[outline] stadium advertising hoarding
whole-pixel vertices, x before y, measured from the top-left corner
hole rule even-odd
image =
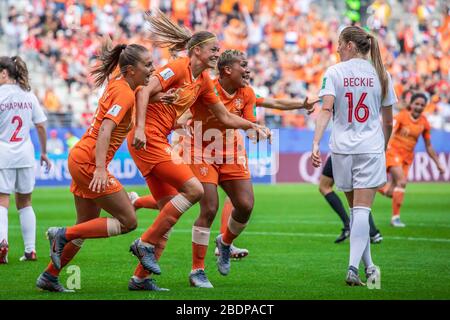
[[[313,134],[311,130],[281,129],[274,132],[273,143],[269,146],[266,141],[255,145],[251,143],[245,143],[249,160],[248,166],[252,175],[253,183],[295,183],[299,182],[312,183],[317,183],[322,169],[312,167],[310,160],[310,151]],[[446,169],[446,173],[440,176],[435,165],[426,153],[422,140],[420,140],[416,149],[415,159],[409,173],[409,180],[416,182],[437,182],[450,181],[450,145],[444,142],[450,140],[450,133],[441,131],[432,131],[432,143]],[[67,167],[67,145],[63,154],[48,154],[53,163],[53,168],[47,173],[39,164],[39,160],[36,154],[36,186],[57,186],[70,185],[71,177]],[[131,185],[146,184],[136,166],[127,151],[126,144],[123,144],[110,164],[109,171],[125,185]],[[329,133],[326,134],[321,145],[322,155],[324,161],[329,154],[328,143]],[[63,141],[68,129],[58,129],[58,137]],[[36,135],[34,131],[32,138],[36,150],[39,150]],[[84,129],[72,130],[75,135],[80,136],[84,133]]]

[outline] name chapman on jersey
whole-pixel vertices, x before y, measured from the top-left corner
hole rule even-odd
[[[32,102],[10,102],[6,103],[0,103],[0,110],[1,112],[6,111],[18,109],[24,110],[25,109],[32,109]]]

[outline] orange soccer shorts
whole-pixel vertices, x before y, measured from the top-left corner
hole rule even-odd
[[[158,201],[164,197],[170,196],[174,196],[179,193],[179,189],[189,180],[194,177],[195,177],[188,165],[181,163],[182,164],[177,164],[172,161],[167,161],[154,165],[149,174],[144,177],[152,194],[156,201]]]
[[[413,161],[414,154],[411,152],[399,149],[395,149],[391,147],[387,149],[386,154],[386,167],[389,172],[389,167],[399,166],[397,167],[402,167],[404,174],[405,177],[408,177],[409,169]]]
[[[199,164],[191,164],[190,166],[193,172],[200,182],[205,183],[211,183],[217,185],[224,181],[233,180],[247,180],[251,178],[250,173],[246,164],[248,162],[247,160],[245,164],[234,163],[232,164],[209,164],[205,163]]]
[[[123,187],[117,179],[107,171],[108,175],[108,182],[105,190],[100,193],[95,192],[89,189],[89,185],[92,180],[95,169],[95,165],[86,161],[86,152],[76,147],[69,153],[68,164],[68,168],[72,177],[72,181],[70,191],[75,195],[82,198],[93,199],[117,192],[123,189]]]

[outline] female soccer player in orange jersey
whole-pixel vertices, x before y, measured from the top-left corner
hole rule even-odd
[[[254,205],[254,195],[248,165],[248,161],[241,135],[237,132],[227,132],[227,128],[216,119],[201,101],[197,101],[191,108],[195,134],[201,124],[202,137],[213,133],[217,144],[218,138],[222,140],[215,150],[209,154],[210,140],[200,145],[201,151],[196,153],[196,141],[191,140],[192,157],[190,167],[203,186],[204,195],[200,202],[200,214],[193,226],[192,233],[193,263],[189,279],[192,286],[204,288],[212,288],[212,284],[208,280],[204,271],[205,267],[204,261],[209,242],[210,228],[218,209],[218,200],[217,185],[221,186],[230,198],[234,208],[230,208],[229,214],[225,213],[226,225],[216,239],[219,255],[217,262],[219,272],[223,275],[229,274],[231,247],[233,241],[246,227]],[[249,85],[250,73],[246,56],[239,50],[225,50],[218,59],[218,69],[221,76],[213,82],[221,100],[230,112],[255,123],[254,110],[257,100],[255,93]],[[302,108],[313,109],[314,103],[308,104],[306,99],[304,103],[298,100],[284,100],[280,101],[268,98],[266,102],[260,98],[259,105],[284,109]],[[196,154],[201,154],[202,158],[198,161]]]
[[[214,90],[214,85],[208,74],[207,69],[215,67],[219,53],[218,41],[215,35],[207,31],[202,31],[192,34],[188,29],[179,27],[158,10],[156,14],[147,17],[155,37],[154,45],[168,47],[175,51],[187,50],[189,56],[176,59],[160,69],[150,80],[148,85],[140,90],[137,95],[137,117],[136,126],[129,136],[129,151],[146,181],[160,209],[160,213],[148,230],[132,243],[130,251],[141,261],[129,283],[129,290],[158,290],[148,277],[149,272],[160,274],[160,268],[157,261],[165,245],[169,231],[184,212],[203,197],[203,187],[187,165],[173,160],[175,156],[167,139],[172,130],[177,119],[199,99],[227,128],[253,129],[263,137],[270,136],[269,130],[228,112]],[[148,103],[149,99],[160,92],[166,92],[170,89],[176,89],[177,99],[171,103]]]
[[[74,195],[75,205],[77,213],[77,225],[64,228],[53,227],[48,229],[47,234],[50,241],[50,253],[52,261],[47,268],[39,277],[36,284],[38,288],[49,291],[64,292],[68,291],[58,281],[59,272],[75,255],[79,250],[84,239],[91,238],[104,238],[126,233],[135,229],[137,225],[135,211],[127,195],[119,181],[107,171],[107,167],[119,147],[134,124],[135,89],[148,83],[154,68],[150,52],[143,46],[135,44],[128,45],[120,44],[111,49],[110,41],[106,41],[102,49],[100,58],[101,64],[93,70],[96,86],[101,86],[118,65],[121,73],[110,79],[102,96],[92,124],[79,142],[74,146],[69,155],[68,166],[72,179],[71,191]],[[104,219],[99,217],[102,208],[113,216]]]
[[[398,113],[395,117],[395,121],[393,133],[390,139],[386,154],[386,163],[387,171],[391,174],[392,182],[385,185],[380,191],[384,196],[392,197],[392,214],[391,225],[395,227],[403,227],[406,225],[400,221],[400,209],[404,199],[404,195],[409,169],[414,157],[414,149],[417,143],[419,136],[423,136],[427,152],[436,165],[440,173],[444,173],[444,168],[440,162],[431,144],[430,126],[426,118],[422,113],[427,103],[427,97],[422,93],[414,93],[411,97],[409,106]]]

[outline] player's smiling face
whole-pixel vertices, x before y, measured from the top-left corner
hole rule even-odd
[[[197,57],[203,64],[205,68],[215,68],[219,57],[219,53],[220,49],[219,44],[216,38],[213,38],[215,39],[206,42],[203,46],[199,46],[197,51],[196,53]],[[196,48],[193,49],[196,50]]]
[[[135,81],[136,85],[147,85],[152,74],[155,70],[150,52],[147,51],[141,55],[141,59],[134,68],[135,68],[135,73],[133,77]]]
[[[232,81],[235,88],[241,88],[246,86],[249,85],[250,73],[250,71],[248,65],[248,61],[246,57],[243,56],[239,58],[234,62],[229,69],[230,71],[229,76]]]
[[[418,97],[420,98],[417,98],[412,102],[410,106],[411,110],[411,114],[415,119],[419,118],[423,111],[426,105],[426,102],[424,98]]]

